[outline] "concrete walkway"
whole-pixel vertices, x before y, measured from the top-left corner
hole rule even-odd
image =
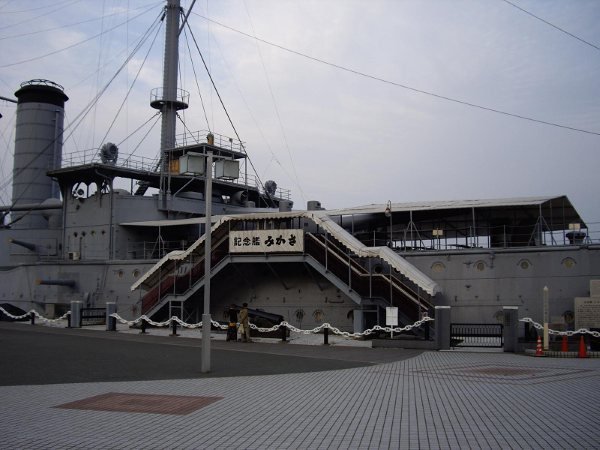
[[[362,366],[336,370],[286,373],[270,375],[115,382],[72,383],[40,385],[0,386],[0,413],[2,428],[1,448],[73,448],[226,449],[391,448],[477,449],[494,448],[585,449],[600,448],[600,359],[553,359],[501,353],[474,353],[450,351],[422,353],[406,359],[376,363],[364,361]],[[343,349],[318,346],[296,359],[308,362],[311,358],[328,360],[331,351],[368,352],[388,349]],[[279,356],[271,352],[261,353],[261,344],[251,344],[255,349],[247,350],[249,357],[268,358]],[[2,371],[11,370],[11,361],[2,357]],[[108,341],[114,346],[121,342],[118,336]],[[36,370],[46,370],[42,357]],[[280,353],[293,347],[279,344]],[[354,356],[354,362],[365,359]]]

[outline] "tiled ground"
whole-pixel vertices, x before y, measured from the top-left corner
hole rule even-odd
[[[534,358],[500,353],[429,352],[405,361],[345,370],[268,376],[185,380],[0,387],[1,448],[147,448],[151,449],[180,448],[277,448],[366,448],[461,448],[534,448],[547,449],[600,448],[600,360]],[[184,415],[63,409],[56,406],[111,392],[115,393],[215,397],[222,399]]]

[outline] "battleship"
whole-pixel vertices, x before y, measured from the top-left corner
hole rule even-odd
[[[152,91],[149,106],[162,114],[161,140],[157,158],[147,159],[125,154],[109,141],[92,150],[63,154],[64,118],[69,98],[63,87],[53,81],[38,79],[25,81],[15,93],[17,112],[11,203],[0,207],[4,218],[0,230],[0,302],[7,310],[24,312],[33,308],[51,318],[64,314],[74,300],[82,302],[84,308],[103,308],[108,301],[116,304],[119,315],[130,320],[143,314],[156,320],[176,316],[185,321],[199,321],[204,312],[224,321],[230,304],[248,303],[257,320],[282,319],[299,328],[311,328],[327,322],[345,331],[361,331],[386,321],[386,307],[398,308],[398,324],[409,324],[435,312],[435,306],[451,306],[453,323],[500,323],[504,306],[518,306],[520,316],[542,317],[542,290],[550,289],[551,321],[559,327],[573,328],[575,298],[593,296],[592,282],[600,277],[600,243],[590,238],[587,224],[566,195],[491,199],[419,202],[391,202],[328,210],[317,200],[308,201],[305,209],[298,209],[290,192],[271,179],[264,182],[251,170],[245,145],[237,136],[224,136],[212,130],[176,132],[177,112],[188,108],[188,94],[178,86],[178,36],[190,14],[183,14],[178,0],[168,0],[164,9],[166,28],[163,86]],[[206,311],[202,300],[209,279],[210,311]]]

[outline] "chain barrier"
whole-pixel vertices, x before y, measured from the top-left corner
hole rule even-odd
[[[49,319],[41,315],[33,309],[23,315],[17,316],[11,314],[7,311],[4,308],[0,307],[0,312],[4,314],[8,317],[15,320],[30,319],[32,314],[38,319],[43,322],[50,323],[56,323],[63,320],[67,320],[68,317],[71,313],[71,311],[66,312],[65,314],[58,318],[54,319]]]
[[[250,323],[250,328],[262,333],[274,332],[284,326],[292,332],[304,334],[315,334],[320,332],[327,328],[336,335],[348,338],[353,338],[365,336],[378,331],[389,333],[393,332],[397,333],[411,330],[419,327],[425,323],[435,320],[429,316],[424,318],[410,325],[402,327],[384,327],[377,325],[370,329],[357,333],[353,333],[342,331],[328,323],[324,323],[317,327],[305,330],[296,327],[284,321],[269,328],[259,327],[257,325]],[[139,324],[144,320],[147,324],[157,327],[163,327],[170,326],[174,321],[184,328],[193,329],[202,328],[202,321],[190,324],[175,316],[163,322],[156,322],[144,315],[130,321],[123,318],[117,312],[109,315],[121,323],[129,326],[133,326]],[[4,308],[0,307],[0,312],[12,319],[19,320],[31,318],[31,314],[42,321],[48,323],[55,323],[66,319],[71,315],[71,311],[66,312],[64,315],[56,319],[49,319],[42,316],[36,311],[32,310],[20,316],[16,316],[9,313]],[[217,321],[211,320],[211,325],[219,329],[224,330],[228,330],[228,325],[221,324]],[[580,330],[576,332],[566,332],[570,335],[581,332],[587,332],[597,337],[600,337],[600,333],[587,330]],[[537,329],[542,327],[538,324],[527,318],[520,321],[531,321]],[[551,330],[551,334],[563,334],[564,332],[558,332]]]
[[[293,332],[305,334],[305,335],[318,333],[327,328],[337,335],[349,338],[360,337],[370,334],[376,331],[391,332],[398,333],[420,327],[424,323],[435,319],[428,317],[424,317],[423,319],[416,322],[414,324],[399,328],[375,326],[372,328],[359,333],[353,333],[342,331],[328,323],[324,323],[319,326],[309,330],[305,330],[297,328],[285,321],[268,328],[259,327],[251,323],[249,324],[250,328],[262,333],[274,332],[278,330],[282,327],[286,327]],[[202,321],[195,324],[189,324],[174,316],[167,320],[162,322],[157,322],[153,321],[144,315],[132,321],[128,321],[124,319],[116,313],[110,315],[120,322],[131,326],[139,323],[144,319],[149,325],[160,327],[169,326],[174,321],[183,327],[190,328],[202,328]],[[228,326],[212,320],[211,325],[222,330],[227,330]]]
[[[570,337],[577,334],[589,334],[596,338],[600,337],[600,332],[596,331],[592,331],[587,329],[582,328],[575,331],[561,331],[550,329],[548,331],[549,334],[561,336],[568,336]],[[520,321],[532,324],[537,330],[543,330],[543,325],[534,321],[531,318],[527,317],[526,318],[520,319]]]
[[[309,330],[305,330],[297,328],[285,321],[270,328],[264,328],[258,327],[251,323],[249,328],[257,330],[260,332],[270,332],[278,330],[282,326],[287,327],[290,331],[307,335],[317,333],[327,328],[337,335],[349,338],[360,337],[368,335],[376,331],[391,332],[399,332],[408,331],[414,328],[420,327],[423,323],[435,320],[432,318],[426,317],[414,323],[401,328],[387,327],[382,327],[376,324],[373,328],[357,333],[353,333],[342,331],[328,323],[324,323],[319,326]]]
[[[109,316],[114,318],[121,323],[131,326],[135,325],[139,323],[143,320],[150,325],[158,327],[162,327],[169,326],[174,322],[178,323],[181,326],[190,329],[202,328],[202,321],[192,324],[187,323],[183,321],[178,317],[174,316],[167,320],[162,322],[156,322],[152,320],[145,315],[143,315],[131,321],[124,319],[117,313],[114,313]],[[218,322],[211,320],[211,324],[216,327],[225,331],[228,327],[228,325],[223,325]]]

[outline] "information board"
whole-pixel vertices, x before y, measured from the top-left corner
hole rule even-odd
[[[391,326],[398,326],[398,308],[396,307],[386,307],[386,325]]]
[[[575,308],[575,329],[586,328],[584,329],[596,328],[600,328],[600,298],[583,297],[575,298],[574,302]]]

